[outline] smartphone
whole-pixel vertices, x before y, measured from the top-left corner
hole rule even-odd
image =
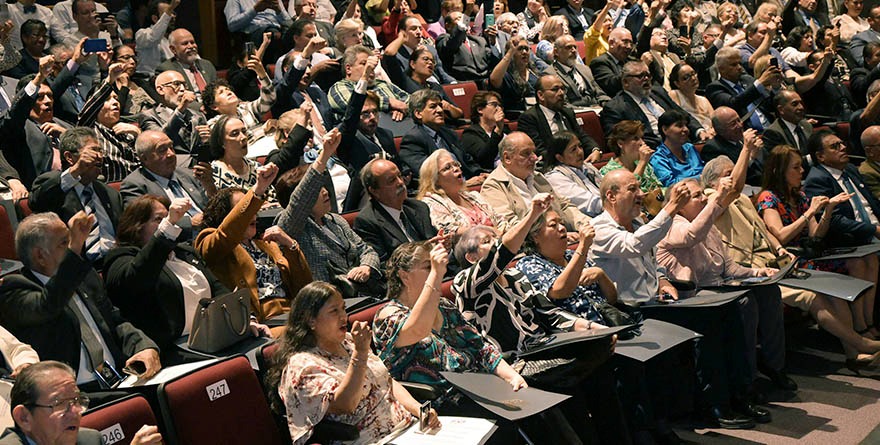
[[[254,42],[247,41],[249,42],[245,42],[244,47],[245,52],[249,58],[251,56],[256,53],[256,46]]]
[[[432,408],[432,403],[429,399],[421,405],[419,411],[419,432],[426,433],[430,431],[429,418],[430,420],[430,412]]]
[[[205,143],[200,143],[197,149],[196,158],[198,163],[204,162],[210,164],[212,161],[211,149],[209,144]]]
[[[779,67],[779,63],[777,58],[776,57],[772,57],[769,62],[769,65],[773,67]]]
[[[112,16],[112,13],[108,12],[100,12],[96,14],[101,22],[105,21],[110,17]]]
[[[688,27],[686,25],[682,25],[680,26],[679,27],[679,33],[680,37],[690,38],[690,35],[688,31]]]
[[[87,39],[83,46],[83,51],[86,53],[92,53],[107,52],[107,39]]]
[[[126,366],[122,369],[123,373],[137,377],[143,375],[146,371],[146,366],[143,362],[135,361],[130,364],[132,365]]]
[[[0,2],[0,22],[4,22],[8,20],[10,20],[9,8],[7,3],[6,2],[2,2],[1,4]]]
[[[495,18],[494,14],[486,14],[485,17],[485,23],[486,27],[493,26],[495,25]]]

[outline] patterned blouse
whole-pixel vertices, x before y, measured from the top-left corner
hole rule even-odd
[[[278,390],[286,408],[288,428],[295,445],[304,444],[311,434],[313,427],[324,418],[356,426],[360,433],[358,441],[345,443],[362,444],[373,443],[400,427],[409,423],[413,417],[392,395],[392,379],[381,360],[373,354],[369,355],[362,393],[366,395],[360,400],[353,414],[330,414],[328,408],[344,378],[355,346],[349,333],[342,345],[346,351],[346,356],[336,356],[317,347],[291,355],[283,372]]]
[[[597,282],[588,286],[578,285],[569,297],[562,299],[549,299],[559,307],[591,321],[606,325],[606,321],[598,310],[599,305],[605,300]],[[564,268],[538,254],[533,254],[524,257],[514,266],[525,275],[538,291],[547,294],[556,280],[562,273]],[[574,250],[566,250],[565,255],[566,262],[571,262]],[[587,258],[585,267],[595,267],[595,263]]]
[[[256,280],[258,288],[258,299],[287,298],[280,270],[270,256],[265,252],[256,247],[251,240],[245,240],[241,245],[249,255],[253,261],[256,271]]]
[[[411,309],[396,300],[391,300],[381,313],[387,312],[390,307],[395,311],[390,315],[381,319],[375,319],[373,325],[373,342],[393,377],[402,380],[435,385],[448,385],[440,374],[441,371],[463,372],[470,371],[482,371],[493,373],[502,360],[501,355],[497,348],[483,338],[475,327],[468,323],[453,303],[445,298],[440,298],[439,308],[443,321],[440,331],[432,330],[431,334],[414,344],[400,348],[393,346],[411,313]]]
[[[783,201],[773,192],[769,190],[763,190],[758,197],[756,205],[759,214],[763,216],[763,210],[772,209],[777,211],[782,221],[783,226],[787,226],[793,223],[808,210],[810,204],[810,200],[803,191],[799,191],[798,201],[795,207],[793,207]],[[803,259],[799,259],[799,267],[818,270],[829,271],[846,274],[847,271],[844,260],[838,260],[818,261]],[[807,236],[809,227],[805,226],[804,230],[785,245],[798,247],[803,237]]]
[[[658,188],[663,188],[663,185],[657,177],[652,166],[648,163],[642,175],[635,175],[639,181],[641,190],[646,193]],[[600,170],[603,176],[607,175],[609,171],[625,168],[620,162],[618,158],[616,156],[610,160]]]
[[[215,185],[218,190],[231,187],[240,187],[247,190],[253,187],[257,181],[257,173],[258,163],[254,160],[245,158],[245,162],[247,166],[247,171],[244,177],[239,176],[236,172],[227,168],[225,163],[220,160],[215,160],[211,162],[212,169],[212,173]],[[274,187],[270,186],[267,191],[266,196],[268,202],[276,202]]]
[[[499,219],[488,203],[478,193],[471,191],[465,191],[461,193],[463,199],[469,202],[472,208],[466,209],[457,205],[445,195],[430,193],[420,200],[429,206],[432,224],[438,231],[442,229],[446,233],[455,233],[460,229],[480,225],[493,227],[497,226],[496,222]]]

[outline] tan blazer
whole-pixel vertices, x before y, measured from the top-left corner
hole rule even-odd
[[[751,200],[743,194],[729,206],[730,207],[715,220],[715,227],[721,233],[723,241],[728,248],[728,253],[733,260],[739,264],[748,267],[768,267],[768,263],[776,258],[776,250],[779,246],[778,242],[768,231]],[[711,189],[706,189],[707,196],[715,192]]]
[[[481,194],[502,222],[499,226],[511,227],[527,214],[529,209],[519,192],[511,181],[509,174],[503,167],[499,166],[491,172],[482,185]],[[578,226],[591,220],[590,218],[582,213],[565,198],[555,193],[552,187],[542,174],[534,172],[534,184],[537,191],[543,193],[549,193],[553,195],[554,199],[551,205],[551,209],[560,215],[564,220],[569,231],[576,231]]]
[[[865,184],[876,198],[880,199],[880,164],[870,160],[865,160],[859,167],[859,172],[862,176]]]
[[[312,281],[311,272],[297,243],[290,248],[281,248],[277,243],[254,240],[254,244],[271,258],[280,270],[287,298],[280,298],[259,300],[254,262],[241,243],[250,222],[260,209],[264,201],[255,197],[251,189],[236,205],[218,228],[207,228],[201,231],[195,240],[195,247],[217,278],[230,289],[239,288],[248,288],[251,292],[251,309],[260,322],[272,317],[289,311],[291,301],[301,288]]]

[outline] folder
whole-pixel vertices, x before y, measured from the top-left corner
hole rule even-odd
[[[555,393],[529,387],[515,392],[508,382],[493,374],[466,372],[468,373],[441,372],[441,374],[448,382],[477,403],[495,414],[511,421],[515,421],[544,411],[570,398],[568,395]]]

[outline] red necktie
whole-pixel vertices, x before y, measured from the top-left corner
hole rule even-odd
[[[204,78],[200,72],[196,67],[194,63],[190,68],[192,72],[195,79],[198,90],[200,92],[204,91],[206,87],[207,83]]]

